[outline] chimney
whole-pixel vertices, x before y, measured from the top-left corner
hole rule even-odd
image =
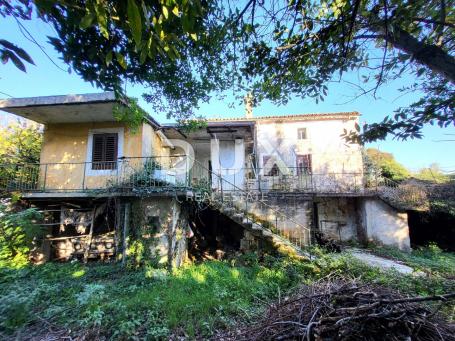
[[[253,106],[254,98],[251,92],[250,92],[244,97],[245,111],[245,117],[249,119],[252,119],[253,117]]]

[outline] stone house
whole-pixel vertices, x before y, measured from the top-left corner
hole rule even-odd
[[[371,239],[409,249],[409,236],[406,214],[398,211],[381,197],[381,190],[392,188],[382,179],[363,172],[362,146],[346,143],[341,134],[353,129],[360,116],[357,112],[256,117],[248,109],[246,117],[227,119],[209,119],[203,128],[187,131],[174,124],[161,124],[149,116],[135,129],[115,119],[115,110],[124,105],[111,93],[9,99],[0,101],[0,109],[43,124],[45,128],[40,165],[1,165],[0,188],[3,192],[19,192],[23,199],[43,210],[45,216],[43,224],[49,227],[45,257],[57,259],[111,257],[115,255],[119,258],[151,256],[159,263],[178,266],[190,252],[203,248],[218,251],[226,244],[235,250],[260,249],[268,245],[281,245],[300,250],[321,235],[343,241],[353,240],[366,241]]]

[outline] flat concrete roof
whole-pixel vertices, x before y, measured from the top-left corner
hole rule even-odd
[[[68,104],[88,103],[99,102],[109,102],[116,101],[115,97],[114,92],[104,92],[102,93],[76,94],[61,95],[18,98],[4,99],[0,100],[0,108],[13,108],[18,107],[41,106]]]
[[[112,121],[116,119],[113,116],[112,110],[114,106],[118,101],[115,97],[114,92],[106,92],[102,93],[80,94],[69,95],[45,96],[22,98],[13,98],[0,100],[0,110],[15,114],[43,124],[50,123],[98,122]]]

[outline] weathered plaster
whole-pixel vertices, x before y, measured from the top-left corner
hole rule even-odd
[[[91,175],[89,171],[84,175],[85,162],[87,161],[87,146],[89,142],[89,132],[92,130],[101,131],[105,129],[121,128],[124,130],[123,141],[123,149],[119,156],[130,157],[143,157],[143,148],[147,151],[152,150],[150,147],[143,147],[143,142],[150,136],[155,137],[153,140],[153,151],[166,149],[161,147],[161,142],[156,136],[151,127],[146,123],[136,132],[132,131],[122,123],[118,122],[103,122],[101,123],[95,123],[51,124],[47,125],[44,131],[43,145],[41,153],[40,163],[49,165],[42,165],[40,171],[40,178],[41,184],[44,184],[44,176],[46,173],[46,188],[51,189],[70,190],[81,189],[82,187],[91,189],[105,187],[108,181],[113,178],[116,174],[104,175]],[[139,164],[141,160],[132,160],[130,162]],[[146,131],[147,137],[143,136],[143,131]]]
[[[258,163],[261,170],[261,175],[264,175],[264,156],[272,156],[275,160],[280,160],[277,164],[282,174],[292,173],[297,165],[297,155],[312,154],[312,163],[313,183],[320,189],[326,188],[333,190],[334,187],[346,182],[350,185],[361,185],[363,169],[361,146],[357,144],[347,144],[342,135],[345,129],[349,131],[354,130],[357,119],[347,120],[343,119],[304,121],[289,121],[285,119],[281,120],[263,121],[259,119],[256,123],[257,135]],[[332,176],[337,181],[328,181],[326,177],[319,176],[319,174],[335,174],[337,173],[345,173],[342,177]],[[307,129],[307,139],[298,140],[298,131],[301,127]],[[346,176],[346,173],[357,173],[360,176]],[[292,168],[287,171],[286,166]],[[264,180],[269,177],[264,176]]]
[[[408,222],[406,213],[401,213],[396,210],[379,199],[365,199],[363,203],[363,215],[364,213],[363,222],[364,220],[368,239],[372,241],[377,241],[385,245],[395,246],[405,250],[410,248],[410,243]]]
[[[323,198],[318,200],[317,204],[318,212],[318,226],[320,231],[331,238],[342,241],[355,240],[357,237],[356,215],[354,199],[346,198]]]

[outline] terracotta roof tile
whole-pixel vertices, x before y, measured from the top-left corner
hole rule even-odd
[[[273,119],[277,120],[309,120],[321,118],[324,119],[338,119],[343,118],[347,119],[356,117],[361,116],[359,112],[354,111],[352,112],[346,112],[324,113],[313,113],[305,114],[283,115],[279,115],[265,116],[249,118],[244,117],[222,118],[208,118],[207,121],[210,122],[219,122],[242,121],[252,121],[269,120]]]

